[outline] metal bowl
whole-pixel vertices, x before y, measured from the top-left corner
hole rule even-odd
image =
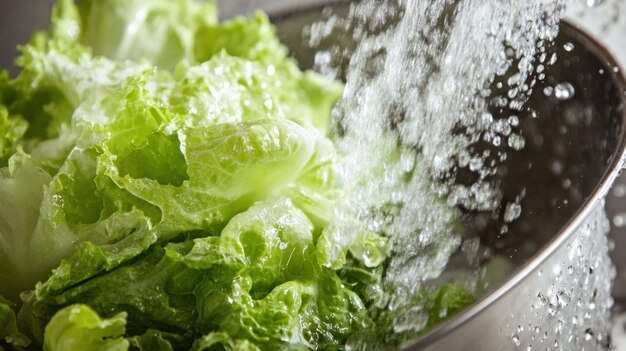
[[[507,235],[500,235],[500,223],[494,221],[480,231],[480,241],[497,257],[504,257],[514,268],[513,272],[493,281],[479,301],[408,347],[413,350],[516,350],[520,348],[545,349],[603,349],[609,345],[608,318],[612,304],[610,290],[614,270],[608,259],[609,243],[604,233],[608,227],[608,220],[604,214],[605,196],[621,170],[626,152],[626,83],[611,55],[591,38],[567,23],[562,23],[560,36],[551,48],[561,59],[546,71],[547,78],[536,87],[527,105],[529,109],[520,115],[522,133],[527,139],[526,149],[511,155],[500,171],[505,200],[511,200],[525,188],[524,211],[522,217],[511,225]],[[221,1],[223,18],[263,7],[275,21],[282,40],[286,43],[304,68],[312,67],[315,49],[304,45],[301,29],[321,19],[323,6],[332,6],[337,12],[345,8],[346,1],[332,2],[322,0],[246,1]],[[46,25],[46,17],[52,1],[38,0],[36,6],[29,2],[0,0],[0,64],[6,68],[17,54],[13,49],[16,44],[25,41],[32,30]],[[571,82],[576,92],[573,98],[566,101],[558,101],[544,93],[544,89],[561,82]],[[575,50],[563,49],[565,43],[573,43]],[[540,118],[531,117],[532,110],[539,112]]]

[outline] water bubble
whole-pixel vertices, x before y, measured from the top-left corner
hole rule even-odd
[[[554,95],[557,99],[562,100],[568,100],[572,98],[575,94],[575,90],[573,86],[568,82],[564,82],[559,84],[554,88]]]
[[[570,52],[573,50],[574,50],[575,46],[574,44],[570,42],[566,42],[563,46],[563,49],[564,47],[565,51]]]

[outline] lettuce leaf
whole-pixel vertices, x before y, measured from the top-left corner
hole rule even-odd
[[[24,135],[28,127],[28,123],[20,117],[9,116],[6,106],[0,105],[0,166],[6,166],[8,159],[16,150],[16,148]]]
[[[89,0],[80,2],[79,8],[81,27],[80,38],[82,43],[90,46],[95,54],[105,56],[118,61],[130,60],[137,61],[147,61],[160,68],[171,69],[184,59],[194,61],[195,37],[199,28],[217,23],[217,15],[216,6],[210,1],[206,2],[173,0]]]
[[[11,345],[14,347],[27,347],[31,342],[28,338],[17,329],[17,321],[15,313],[13,309],[14,307],[12,303],[0,296],[0,349],[2,349],[3,344],[7,345]]]
[[[109,319],[103,319],[87,306],[78,304],[67,307],[55,314],[46,327],[45,331],[44,350],[49,351],[74,350],[97,351],[123,351],[128,350],[130,343],[123,336],[125,332],[125,320],[126,314],[123,312]]]
[[[39,211],[43,198],[44,187],[50,182],[51,176],[44,170],[30,157],[22,152],[18,152],[9,159],[9,166],[5,168],[0,168],[0,232],[0,266],[2,270],[0,274],[0,294],[15,302],[20,291],[30,289],[37,280],[41,278],[39,261],[57,253],[47,249],[32,253],[30,245],[32,236],[39,218]]]
[[[367,316],[364,304],[358,295],[347,288],[335,272],[318,265],[313,237],[313,223],[287,199],[254,205],[231,220],[219,235],[168,244],[165,248],[155,247],[145,257],[60,292],[49,292],[41,290],[27,302],[35,315],[46,321],[62,307],[74,304],[87,304],[100,314],[128,313],[128,328],[140,333],[157,327],[160,332],[176,333],[188,339],[190,344],[198,337],[197,345],[204,345],[209,342],[206,336],[214,332],[226,333],[236,345],[237,340],[247,340],[261,349],[292,348],[317,348],[340,347]],[[85,255],[84,260],[89,261],[91,257]]]

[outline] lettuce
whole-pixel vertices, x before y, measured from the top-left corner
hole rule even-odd
[[[14,305],[9,301],[0,296],[0,349],[2,349],[2,345],[5,344],[15,347],[27,347],[31,342],[28,337],[18,331],[17,325],[17,321],[15,313],[13,309]]]
[[[272,202],[261,202],[232,218],[220,235],[171,243],[162,248],[154,246],[146,256],[106,274],[98,276],[61,292],[38,291],[30,302],[33,314],[46,321],[61,307],[74,304],[87,304],[101,314],[128,313],[128,327],[140,332],[156,328],[161,332],[177,332],[193,343],[195,338],[205,339],[211,333],[225,333],[235,340],[246,340],[262,349],[293,347],[322,349],[343,344],[366,317],[366,309],[360,297],[344,285],[335,272],[318,265],[310,220],[286,198]],[[93,259],[86,254],[83,259],[88,262]]]
[[[73,305],[59,311],[50,321],[46,327],[44,346],[44,350],[49,351],[63,350],[116,351],[128,350],[129,342],[122,337],[125,331],[125,313],[121,313],[109,319],[102,319],[92,310],[88,306],[82,305]]]
[[[382,278],[391,250],[386,234],[364,230],[349,238],[339,236],[333,225],[336,205],[343,191],[335,169],[337,154],[329,132],[330,111],[343,89],[341,84],[312,72],[302,72],[278,39],[265,14],[218,23],[213,2],[186,0],[60,0],[53,9],[50,30],[35,33],[29,43],[21,47],[21,73],[14,80],[0,72],[0,294],[8,299],[0,299],[0,347],[42,347],[47,350],[83,349],[196,350],[342,349],[357,331],[386,319],[375,320],[388,296]],[[417,302],[453,312],[469,301],[462,290],[447,289],[445,293],[425,295]],[[438,312],[431,317],[433,323],[445,315]]]

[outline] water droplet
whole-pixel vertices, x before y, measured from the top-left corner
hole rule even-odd
[[[575,90],[573,86],[568,82],[564,82],[555,86],[554,91],[554,95],[557,99],[562,100],[562,101],[571,99],[574,95],[575,94]]]
[[[516,203],[509,203],[506,208],[505,210],[504,217],[504,221],[508,223],[510,223],[520,217],[522,210],[521,205],[520,205]]]
[[[548,86],[543,89],[543,92],[546,97],[547,96],[551,96],[553,93],[554,92],[554,88],[550,86]]]
[[[620,185],[615,185],[612,190],[613,197],[614,196],[620,198],[626,196],[626,185],[618,184]]]
[[[557,335],[562,335],[564,327],[564,325],[563,320],[559,319],[556,327],[556,331]]]
[[[512,336],[512,340],[514,344],[518,347],[522,344],[521,343],[519,336],[516,334]]]
[[[508,139],[508,145],[513,149],[518,151],[523,149],[525,146],[525,141],[523,137],[519,135],[515,134],[511,134]]]
[[[575,48],[575,46],[574,44],[570,42],[566,42],[563,46],[563,49],[564,47],[565,51],[570,52]]]
[[[556,296],[558,305],[562,307],[566,307],[571,301],[571,297],[569,293],[565,291],[559,291]]]
[[[594,336],[593,332],[591,328],[589,328],[585,330],[585,339],[586,341],[590,341],[592,340]]]
[[[625,227],[626,225],[626,213],[620,213],[613,217],[613,223],[615,227],[620,228]]]
[[[546,297],[543,292],[539,292],[537,296],[542,306],[547,304],[548,303],[548,299]]]
[[[500,146],[501,144],[501,137],[499,136],[495,136],[492,141],[492,144],[495,146]]]
[[[558,312],[558,307],[556,305],[550,304],[548,307],[548,314],[552,317],[556,316],[556,315]]]
[[[269,65],[267,68],[267,74],[271,76],[275,75],[276,71],[276,69],[274,65]]]
[[[552,65],[556,62],[558,58],[556,53],[554,53],[551,57],[549,63],[551,65]]]
[[[600,5],[604,3],[604,0],[584,0],[586,5],[590,7],[595,7]]]

